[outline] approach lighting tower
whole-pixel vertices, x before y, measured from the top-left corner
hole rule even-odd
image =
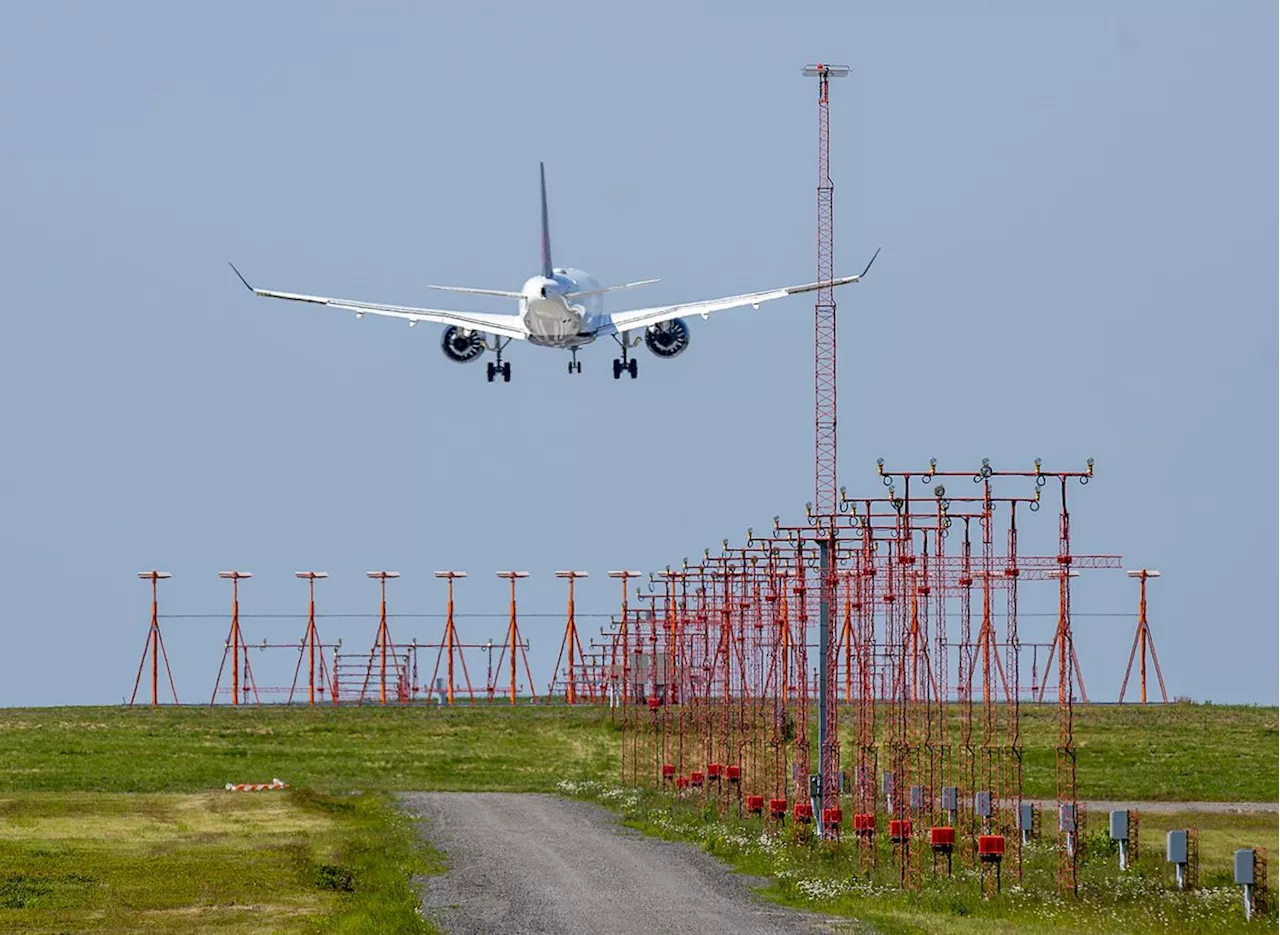
[[[1135,654],[1140,655],[1140,702],[1145,705],[1148,701],[1147,692],[1147,654],[1149,649],[1158,680],[1163,703],[1168,703],[1168,698],[1153,639],[1147,619],[1146,587],[1148,579],[1160,577],[1160,571],[1143,568],[1125,572],[1129,577],[1140,579],[1139,617],[1138,626],[1120,690],[1119,703],[1124,703],[1127,686],[1132,672]]]
[[[308,581],[309,604],[307,628],[300,649],[298,668],[300,669],[304,653],[308,661],[308,706],[315,705],[317,687],[316,682],[317,660],[321,674],[324,669],[323,644],[318,635],[315,619],[315,584],[317,580],[327,579],[327,573],[320,571],[297,571],[294,577]],[[322,673],[319,689],[323,695],[324,689],[324,678]],[[291,704],[293,692],[292,688],[289,696]],[[297,672],[295,672],[295,687],[297,679]],[[332,701],[337,702],[336,695]]]
[[[386,585],[388,580],[397,578],[401,575],[396,571],[367,571],[367,577],[380,581],[380,609],[379,626],[374,648],[371,652],[369,666],[366,674],[365,689],[367,686],[375,655],[380,654],[379,703],[384,706],[387,702],[387,673],[388,653],[392,655],[392,664],[396,667],[395,649],[389,633],[387,620]],[[364,697],[364,689],[361,690],[361,703]]]
[[[815,513],[834,514],[837,509],[837,433],[836,310],[833,289],[829,286],[818,289],[815,314]],[[834,77],[846,77],[850,72],[850,66],[820,64],[803,66],[803,75],[817,78],[819,83],[818,108],[817,263],[817,281],[830,283],[834,276],[834,246],[833,185],[829,171],[829,80]]]
[[[132,693],[129,702],[130,708],[134,705],[142,678],[145,665],[149,654],[151,661],[150,672],[151,694],[151,707],[158,707],[158,676],[159,662],[162,657],[175,706],[179,703],[173,678],[160,630],[158,619],[158,581],[171,578],[171,573],[154,570],[146,572],[138,572],[138,578],[151,581],[152,587],[151,622]]]

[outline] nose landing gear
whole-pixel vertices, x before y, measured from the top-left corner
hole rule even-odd
[[[572,358],[568,365],[568,373],[572,374],[577,373],[581,374],[581,364],[577,359],[577,348],[570,348],[571,352]]]

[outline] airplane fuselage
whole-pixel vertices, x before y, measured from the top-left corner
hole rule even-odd
[[[572,293],[599,289],[599,282],[580,269],[554,269],[552,277],[535,276],[524,282],[519,303],[519,315],[528,332],[529,344],[564,349],[574,349],[592,342],[603,318],[603,296],[595,295],[573,298]]]

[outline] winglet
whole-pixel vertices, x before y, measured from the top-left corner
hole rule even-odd
[[[861,279],[865,276],[877,258],[881,248],[877,246],[877,249],[868,263],[863,272],[858,278]]]
[[[553,277],[553,268],[550,237],[545,175],[545,166],[540,161],[541,203],[542,267],[542,277],[549,279]]]
[[[236,275],[248,290],[252,292],[255,291],[245,278],[232,263],[228,262],[228,264]]]

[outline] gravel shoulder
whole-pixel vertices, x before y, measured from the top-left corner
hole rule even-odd
[[[419,820],[424,837],[445,853],[450,872],[419,881],[424,913],[452,935],[563,933],[623,935],[658,932],[673,935],[733,932],[737,935],[786,935],[830,931],[821,918],[770,904],[751,893],[751,886],[764,882],[740,876],[693,845],[659,840],[622,827],[612,813],[598,805],[549,795],[489,793],[406,793],[399,796],[407,813]]]

